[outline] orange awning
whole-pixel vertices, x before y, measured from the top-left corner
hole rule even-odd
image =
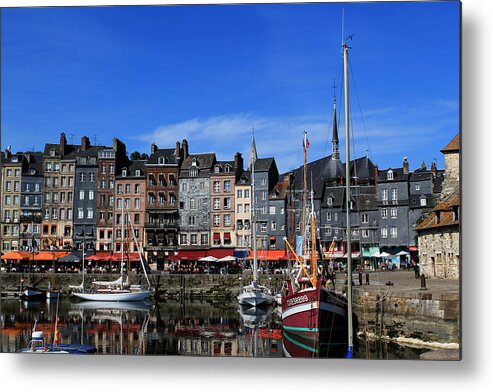
[[[29,252],[13,251],[1,256],[2,261],[3,260],[28,260],[32,257],[32,253]]]
[[[34,254],[34,260],[37,261],[50,261],[57,260],[68,255],[71,252],[56,252],[58,251],[50,252],[46,251],[42,251]]]
[[[282,260],[287,260],[286,250],[260,250],[258,251],[257,252],[257,258],[260,260],[267,260],[271,261]],[[251,251],[250,254],[250,258],[253,259],[253,251]]]

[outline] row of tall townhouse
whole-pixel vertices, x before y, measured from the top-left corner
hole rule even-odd
[[[331,155],[308,163],[306,169],[306,192],[304,192],[304,166],[280,175],[274,158],[258,157],[253,136],[249,161],[246,166],[240,153],[236,153],[231,161],[218,160],[215,153],[189,153],[188,141],[177,142],[174,148],[160,148],[155,144],[151,145],[150,155],[144,159],[128,159],[125,143],[115,138],[111,146],[93,146],[85,135],[78,145],[68,144],[63,133],[58,144],[46,144],[43,152],[11,153],[10,149],[2,153],[1,188],[1,249],[4,253],[13,250],[48,249],[87,249],[110,252],[120,252],[123,246],[132,253],[143,249],[150,264],[160,265],[184,252],[202,252],[213,249],[226,249],[249,251],[252,247],[252,224],[256,221],[257,249],[267,252],[285,249],[285,236],[294,244],[304,228],[301,219],[309,214],[301,206],[311,206],[310,191],[319,227],[318,235],[323,250],[328,251],[333,243],[336,254],[345,254],[346,201],[345,180],[346,164],[340,160],[335,104]],[[423,165],[411,173],[406,157],[401,167],[381,170],[366,155],[350,161],[350,213],[353,250],[365,258],[382,251],[392,252],[417,250],[415,227],[422,215],[436,204],[444,177],[444,171]]]

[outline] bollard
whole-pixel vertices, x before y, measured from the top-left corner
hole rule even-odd
[[[363,281],[362,274],[362,272],[358,272],[359,285],[361,286]]]
[[[369,285],[370,284],[369,273],[366,273],[366,285]]]
[[[426,279],[424,274],[421,274],[421,288],[419,289],[424,290],[428,289],[426,287]]]

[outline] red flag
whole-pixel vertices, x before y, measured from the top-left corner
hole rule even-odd
[[[308,141],[306,130],[304,133],[303,146],[305,150],[309,148],[310,144],[309,139]]]

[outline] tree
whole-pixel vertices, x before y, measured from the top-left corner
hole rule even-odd
[[[141,154],[137,151],[135,151],[131,153],[130,158],[132,161],[136,160],[140,160],[141,158]]]

